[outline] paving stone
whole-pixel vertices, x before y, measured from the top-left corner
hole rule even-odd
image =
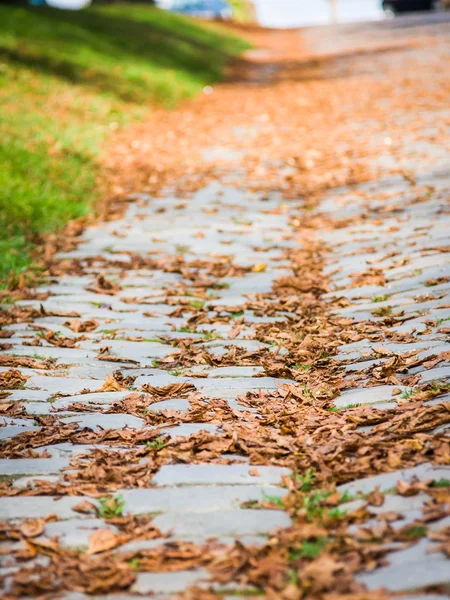
[[[256,340],[243,340],[235,339],[237,340],[223,341],[212,341],[204,344],[204,346],[212,356],[221,356],[229,352],[232,346],[243,349],[249,352],[256,352],[266,347],[273,348],[265,344],[264,344]]]
[[[39,427],[31,426],[25,426],[14,425],[10,426],[4,426],[0,427],[0,440],[9,439],[17,435],[26,431],[31,431],[39,429]]]
[[[94,430],[98,428],[105,429],[119,429],[127,427],[130,428],[141,429],[145,424],[144,420],[135,416],[126,414],[118,414],[90,413],[86,414],[82,413],[77,413],[77,415],[68,417],[61,418],[60,421],[64,423],[78,423],[79,429],[86,427]]]
[[[334,403],[337,408],[343,408],[346,406],[356,404],[365,404],[378,403],[386,401],[392,401],[393,398],[392,393],[394,389],[404,389],[404,386],[384,385],[379,386],[364,388],[350,390],[342,392],[340,396],[334,399]]]
[[[385,493],[385,499],[383,505],[379,507],[369,505],[367,508],[371,514],[378,514],[388,512],[396,512],[404,514],[411,512],[418,512],[429,499],[429,496],[425,494],[419,494],[414,496],[406,497],[391,493],[386,493],[386,488],[380,490]],[[340,508],[348,512],[353,512],[366,504],[365,499],[359,499],[340,505]]]
[[[190,407],[190,402],[186,399],[169,399],[171,400],[166,400],[152,404],[148,408],[149,411],[156,412],[166,410],[175,410],[179,411],[184,412],[188,411]]]
[[[450,378],[450,366],[441,366],[443,367],[438,367],[421,372],[421,382],[426,382],[436,380],[445,380]]]
[[[3,353],[18,356],[27,356],[32,358],[41,359],[52,358],[56,359],[58,363],[69,364],[75,362],[82,362],[84,358],[91,360],[95,357],[95,353],[75,348],[48,347],[44,346],[34,347],[34,351],[27,346],[14,346],[12,350],[7,350]]]
[[[56,514],[59,519],[80,519],[80,514],[72,511],[72,507],[80,503],[83,498],[77,497],[68,497],[56,498],[49,496],[35,496],[31,497],[23,496],[16,496],[12,502],[10,497],[0,498],[0,514],[4,520],[20,519],[44,517],[50,514]],[[27,487],[25,484],[19,487]],[[16,486],[20,480],[15,482]]]
[[[43,402],[43,403],[47,402],[49,398],[51,398],[52,394],[44,390],[33,390],[23,389],[21,390],[15,390],[11,391],[9,396],[0,403],[5,402],[18,401],[16,402],[24,401]]]
[[[47,475],[56,474],[59,472],[69,464],[69,459],[38,458],[34,459],[0,459],[0,475],[6,476],[23,475]]]
[[[147,550],[151,550],[155,548],[163,547],[165,543],[166,539],[155,539],[151,540],[144,540],[132,541],[125,544],[119,547],[118,550],[121,553],[135,553]]]
[[[381,366],[388,359],[377,359],[373,360],[369,360],[358,362],[345,366],[345,370],[348,372],[356,372],[361,371],[370,367],[374,365]]]
[[[201,366],[197,366],[190,370],[193,372],[197,372],[202,373],[207,372],[209,378],[226,378],[249,377],[253,377],[258,374],[263,372],[265,370],[261,367],[254,367],[250,366],[238,367],[225,367],[213,368],[213,369]]]
[[[170,594],[180,592],[195,584],[199,586],[202,582],[206,584],[209,579],[207,571],[200,569],[199,570],[170,572],[162,573],[139,573],[131,589],[132,592],[142,595],[163,593]]]
[[[95,531],[101,529],[108,529],[118,534],[117,528],[107,523],[102,519],[94,518],[89,518],[85,519],[75,519],[67,521],[59,521],[46,524],[43,535],[38,537],[37,542],[46,538],[57,537],[60,546],[64,547],[79,548],[83,548],[89,546],[89,536]]]
[[[49,475],[45,476],[44,475],[40,476],[27,476],[18,478],[13,481],[13,486],[20,489],[31,488],[35,488],[37,483],[40,481],[43,481],[51,483],[57,483],[60,479],[60,477],[56,475]]]
[[[256,485],[279,484],[283,475],[290,475],[290,470],[286,468],[261,466],[256,467],[260,476],[253,476],[248,472],[254,468],[246,465],[235,465],[207,464],[185,465],[181,464],[179,465],[164,465],[155,476],[152,481],[153,485],[162,486],[205,485],[245,485],[243,484]]]
[[[197,380],[196,385],[197,389],[202,393],[211,397],[219,397],[225,399],[235,399],[239,396],[243,396],[249,391],[266,390],[275,389],[284,384],[293,384],[292,380],[282,379],[278,379],[267,377],[245,378],[238,377],[233,379],[203,379]]]
[[[389,566],[378,569],[371,573],[358,575],[357,580],[367,586],[369,590],[384,588],[392,592],[406,592],[423,589],[429,586],[450,585],[450,572],[448,559],[442,552],[434,552],[430,553],[428,549],[433,545],[427,540],[422,540],[417,544],[403,551],[392,553],[388,556]]]
[[[215,512],[192,513],[184,513],[181,520],[178,513],[165,513],[157,516],[153,522],[162,532],[173,530],[172,536],[188,539],[199,537],[205,538],[226,536],[233,537],[262,534],[283,527],[289,527],[291,523],[289,516],[284,511],[266,510],[250,510],[236,509],[222,512],[219,519]]]
[[[76,394],[86,389],[90,389],[93,391],[98,388],[98,381],[87,379],[83,379],[63,377],[53,377],[37,375],[33,375],[30,379],[28,379],[25,385],[26,388],[37,388],[49,392],[51,395],[59,393],[70,394]],[[56,348],[60,350],[64,349]]]
[[[131,394],[131,391],[125,390],[127,391],[111,392],[102,392],[82,394],[77,394],[70,396],[57,399],[53,403],[53,408],[58,409],[63,409],[76,402],[87,404],[111,404],[117,402],[119,402]]]
[[[224,511],[239,508],[242,503],[251,500],[259,501],[268,496],[275,497],[282,497],[287,493],[285,489],[268,485],[202,485],[204,486],[174,487],[169,487],[150,489],[124,490],[120,492],[125,502],[125,511],[134,514],[145,514],[157,511],[172,512],[197,512]]]
[[[26,402],[26,409],[28,414],[37,416],[42,415],[49,415],[53,410],[53,406],[50,398],[46,403],[40,402]],[[62,412],[58,415],[63,416],[68,413],[62,413]]]
[[[395,487],[398,481],[412,482],[416,479],[423,480],[431,479],[436,481],[442,478],[450,479],[450,467],[442,466],[435,466],[429,463],[425,463],[414,467],[398,471],[388,473],[384,473],[342,485],[337,487],[338,491],[342,493],[346,491],[353,495],[359,493],[368,494],[378,486],[381,490],[386,490]]]
[[[8,417],[10,418],[0,417],[0,428],[8,426],[27,427],[32,425],[32,421],[28,418],[19,418],[21,417],[14,418]]]
[[[379,347],[394,353],[399,353],[423,350],[421,349],[436,348],[442,344],[442,340],[427,340],[404,344],[388,342],[376,342],[372,343],[367,340],[360,340],[360,341],[340,346],[339,348],[343,355],[340,359],[348,358],[347,354],[348,352],[357,351],[356,357],[360,357],[360,353],[372,352],[373,347],[377,348]]]
[[[87,454],[96,449],[106,449],[111,452],[126,452],[127,449],[114,446],[113,447],[99,444],[75,444],[69,442],[65,443],[62,443],[37,447],[36,450],[41,453],[44,452],[54,458],[71,458],[76,455],[81,454]]]
[[[173,353],[174,349],[170,346],[164,344],[146,341],[140,342],[134,342],[118,339],[120,340],[108,340],[103,344],[108,346],[112,355],[133,359],[139,362],[151,362],[151,359],[163,358],[168,354]],[[98,351],[100,347],[98,343],[94,340],[86,340],[79,344],[80,348]]]

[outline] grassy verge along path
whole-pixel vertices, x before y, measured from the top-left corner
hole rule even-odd
[[[75,13],[42,8],[0,6],[0,288],[30,265],[30,253],[41,236],[62,226],[69,220],[87,214],[95,200],[95,182],[98,171],[97,155],[108,135],[126,123],[141,118],[152,104],[173,107],[178,101],[196,94],[206,85],[219,79],[228,60],[247,47],[246,43],[220,28],[203,24],[147,6],[128,4],[97,7]]]

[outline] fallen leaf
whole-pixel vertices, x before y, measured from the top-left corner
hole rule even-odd
[[[109,550],[118,546],[121,542],[121,537],[115,534],[112,530],[108,529],[100,529],[93,532],[89,537],[89,545],[87,550],[87,554],[91,555],[103,552]]]
[[[23,535],[28,538],[33,538],[38,536],[42,534],[45,530],[46,520],[42,518],[38,518],[30,521],[26,521],[20,525],[19,529],[22,534]]]
[[[107,374],[106,380],[103,384],[96,392],[108,392],[123,391],[127,390],[126,386],[122,385],[113,375]]]
[[[267,269],[267,265],[264,263],[259,263],[261,264],[257,264],[252,267],[252,271],[257,273],[262,272],[263,272]]]
[[[378,487],[370,493],[367,498],[367,500],[368,504],[372,506],[379,507],[383,505],[385,500],[384,494],[381,493]]]
[[[82,500],[80,503],[72,507],[72,510],[83,514],[88,514],[97,511],[97,507],[92,503],[86,500]]]

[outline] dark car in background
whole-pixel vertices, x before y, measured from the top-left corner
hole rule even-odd
[[[223,0],[175,0],[169,9],[191,16],[210,19],[231,20],[232,16],[232,10],[228,3]]]
[[[432,10],[435,6],[436,2],[433,0],[382,0],[382,7],[386,15],[390,17],[401,13],[419,11],[425,11]]]

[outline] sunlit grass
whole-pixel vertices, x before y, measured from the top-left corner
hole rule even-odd
[[[52,10],[44,7],[0,6],[0,229],[0,286],[29,266],[31,250],[45,233],[57,230],[69,220],[83,215],[91,210],[96,200],[95,184],[98,173],[98,155],[108,136],[125,124],[142,118],[152,105],[157,104],[171,108],[181,100],[195,95],[205,86],[219,79],[228,60],[248,45],[224,30],[144,5],[120,4],[93,8],[78,12]]]

